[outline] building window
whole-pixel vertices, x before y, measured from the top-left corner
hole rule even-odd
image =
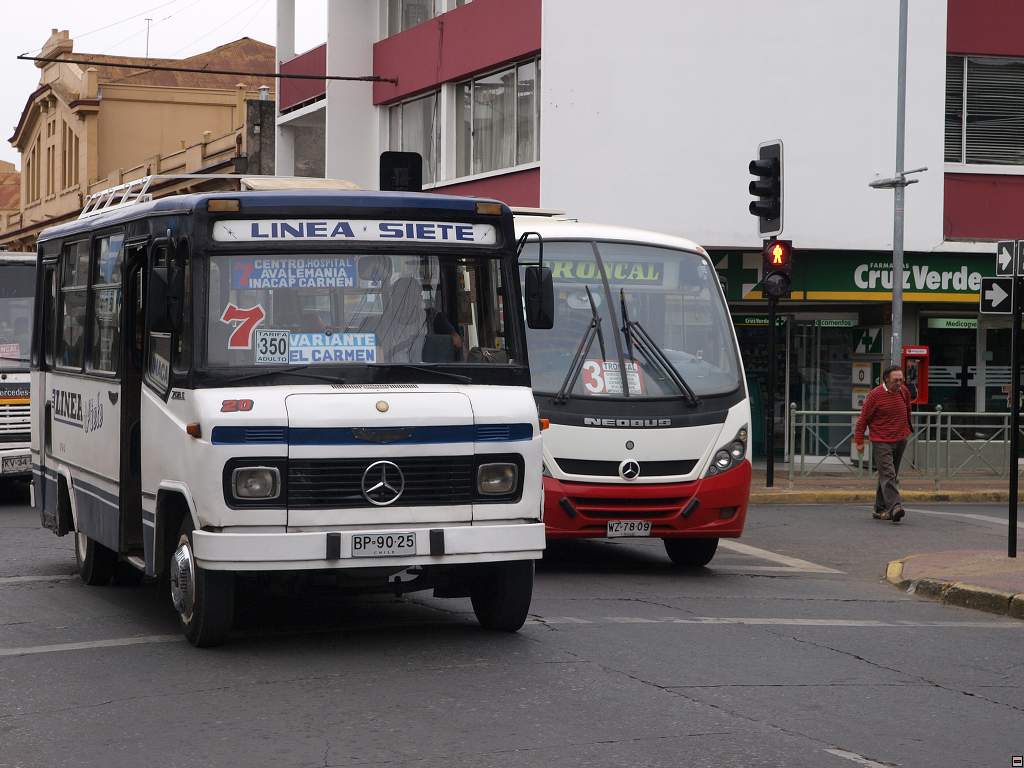
[[[388,34],[393,35],[429,20],[435,15],[435,0],[388,0]]]
[[[457,145],[457,176],[466,176],[539,161],[539,127],[540,113],[539,94],[540,60],[534,59],[460,84],[457,95],[458,124]]]
[[[945,162],[981,164],[1024,164],[1024,59],[964,56],[948,56],[946,69],[945,128]]]
[[[62,166],[61,177],[62,189],[67,189],[78,185],[79,179],[79,139],[66,122],[62,122],[62,135],[61,139],[62,149]]]
[[[440,123],[438,117],[438,93],[432,94],[393,106],[389,109],[389,145],[392,150],[418,152],[423,157],[423,183],[432,183],[438,180],[437,170],[440,153]]]

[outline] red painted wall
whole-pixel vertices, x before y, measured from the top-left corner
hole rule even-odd
[[[373,58],[373,74],[398,79],[398,85],[375,82],[373,90],[374,104],[386,103],[495,66],[536,53],[541,48],[541,0],[474,0],[472,2],[375,44]]]
[[[326,81],[307,79],[281,79],[279,89],[279,109],[282,113],[292,107],[325,95],[326,91]],[[288,74],[312,74],[321,75],[326,73],[326,43],[280,64],[280,72]]]
[[[947,52],[953,54],[982,54],[1008,56],[1024,56],[1024,3],[1019,0],[948,0],[947,21]]]
[[[483,179],[435,188],[431,191],[443,194],[461,195],[485,197],[497,199],[511,206],[539,207],[540,195],[540,168],[526,170],[495,176]]]
[[[963,174],[946,174],[944,184],[944,235],[946,239],[975,239],[986,240],[1015,239],[1022,236],[1021,212],[1024,208],[1024,176],[1006,176]]]

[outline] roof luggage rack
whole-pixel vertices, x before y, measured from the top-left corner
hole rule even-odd
[[[300,188],[358,190],[358,186],[345,180],[310,177],[248,176],[236,174],[153,174],[88,195],[78,219],[84,219],[133,205],[153,201],[153,195],[149,190],[154,183],[176,181],[232,180],[238,183],[241,190],[302,189]]]

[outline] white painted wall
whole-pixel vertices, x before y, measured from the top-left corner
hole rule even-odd
[[[753,0],[651,0],[628,5],[616,0],[546,0],[543,5],[541,205],[570,211],[583,218],[683,234],[708,246],[759,246],[754,219],[747,211],[748,164],[759,141],[781,137],[785,141],[785,233],[799,248],[892,249],[893,192],[872,190],[866,184],[876,175],[891,176],[894,170],[898,2],[891,0],[757,2]],[[910,0],[906,168],[927,165],[931,170],[907,190],[906,249],[929,250],[942,242],[942,182],[946,8],[945,0]]]
[[[349,180],[366,189],[377,189],[379,174],[379,120],[377,108],[373,105],[372,84],[367,82],[328,80],[326,91],[326,151],[325,172],[327,177]],[[380,16],[377,3],[366,0],[330,0],[327,10],[327,73],[334,75],[364,75],[372,73],[372,46],[379,36]]]

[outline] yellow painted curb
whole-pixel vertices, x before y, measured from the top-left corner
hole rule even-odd
[[[904,564],[903,560],[896,560],[888,563],[886,570],[886,580],[895,585],[901,585],[903,581],[903,570]]]

